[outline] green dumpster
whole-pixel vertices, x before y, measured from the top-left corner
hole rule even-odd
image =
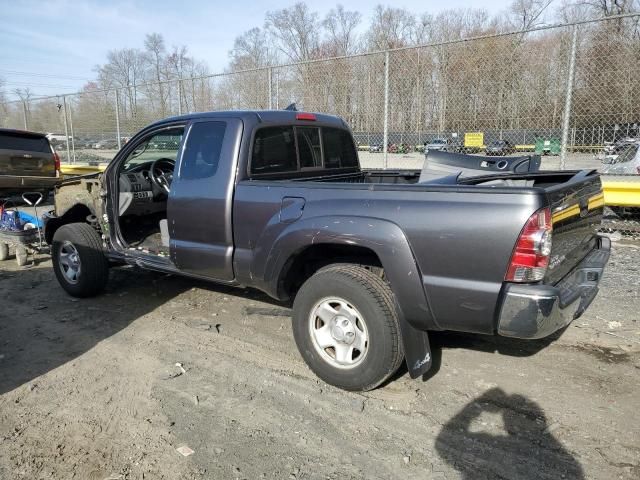
[[[556,138],[537,138],[535,142],[535,153],[539,155],[560,155],[560,140]]]

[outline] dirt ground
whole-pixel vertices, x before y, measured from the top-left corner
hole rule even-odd
[[[293,342],[288,307],[273,302],[259,292],[232,289],[129,268],[112,269],[108,292],[94,299],[76,300],[66,295],[57,284],[48,257],[39,257],[35,265],[20,269],[12,260],[0,263],[0,479],[225,479],[229,478],[340,479],[621,479],[640,479],[640,313],[640,244],[617,240],[598,298],[586,313],[553,342],[518,342],[500,338],[447,333],[432,334],[434,366],[427,378],[412,381],[404,370],[378,390],[363,394],[340,391],[319,381],[303,363]],[[186,458],[176,450],[184,445],[196,452]]]

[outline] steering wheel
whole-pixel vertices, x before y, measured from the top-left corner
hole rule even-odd
[[[173,176],[173,171],[175,167],[175,161],[167,158],[160,158],[153,162],[149,170],[149,178],[152,183],[169,194]],[[159,166],[163,164],[171,169],[169,172],[164,170]]]

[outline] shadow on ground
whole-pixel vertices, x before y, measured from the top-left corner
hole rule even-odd
[[[76,358],[89,350],[99,342],[119,332],[138,318],[148,313],[190,287],[189,283],[153,273],[139,272],[133,273],[115,269],[111,271],[109,284],[105,294],[89,299],[74,299],[66,294],[58,284],[51,268],[33,268],[21,270],[0,270],[0,296],[3,300],[0,306],[0,395],[12,390]]]
[[[443,459],[462,474],[462,478],[470,480],[489,479],[556,479],[565,478],[575,480],[584,479],[582,467],[571,453],[567,451],[551,433],[543,410],[538,404],[521,395],[510,395],[495,387],[469,403],[443,426],[436,440],[436,450]],[[502,425],[492,425],[492,419],[501,421]]]
[[[53,369],[76,358],[89,350],[99,342],[121,331],[134,321],[193,287],[219,292],[226,295],[252,298],[278,308],[278,312],[288,312],[287,307],[254,290],[245,290],[174,276],[125,267],[112,269],[106,292],[94,298],[74,299],[65,293],[56,280],[52,269],[35,267],[17,270],[0,270],[0,333],[0,395],[27,383]],[[263,309],[257,309],[255,313],[261,314]]]
[[[422,380],[426,382],[439,372],[441,365],[443,349],[454,349],[459,348],[494,353],[498,353],[502,355],[516,357],[525,357],[534,355],[541,351],[560,338],[566,329],[563,329],[545,338],[536,340],[525,340],[503,337],[496,335],[489,335],[469,334],[457,332],[429,332],[429,336],[432,358],[432,365],[429,371],[423,375]],[[406,367],[402,370],[406,372]]]

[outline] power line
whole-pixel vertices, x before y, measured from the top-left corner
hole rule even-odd
[[[11,75],[28,76],[48,78],[55,78],[75,80],[90,80],[86,77],[75,76],[67,75],[61,75],[41,73],[10,70],[0,69],[0,73]]]
[[[3,84],[6,86],[21,87],[41,87],[50,88],[73,89],[78,89],[77,85],[71,86],[73,85],[49,84],[29,82],[7,82]]]

